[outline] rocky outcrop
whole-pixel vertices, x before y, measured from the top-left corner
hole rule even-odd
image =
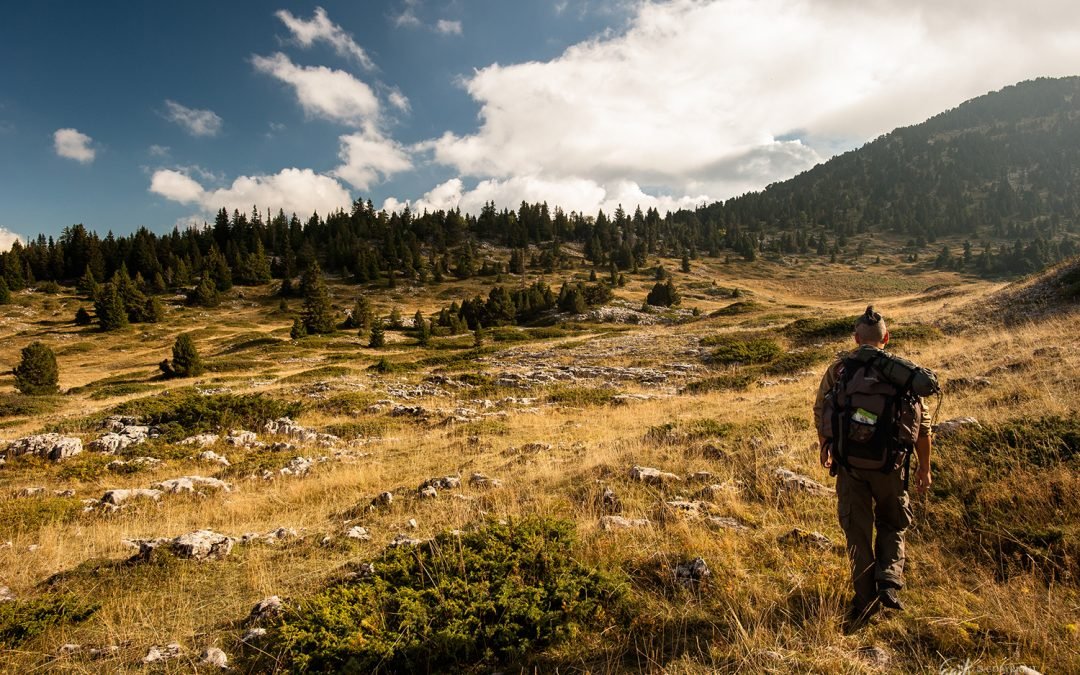
[[[116,489],[107,491],[101,499],[101,503],[119,507],[134,500],[141,499],[148,499],[154,501],[159,500],[163,493],[160,489],[137,489]]]
[[[56,461],[61,461],[69,457],[79,454],[83,451],[82,440],[72,437],[66,437],[56,433],[48,433],[20,438],[8,444],[6,451],[8,457],[30,454]]]
[[[834,490],[821,484],[809,477],[783,468],[777,468],[772,472],[774,477],[779,481],[781,491],[788,492],[803,492],[814,495],[822,495],[833,494]]]
[[[420,490],[430,487],[440,490],[447,490],[460,488],[461,482],[461,478],[455,475],[450,475],[442,477],[429,479],[425,481],[419,487]]]
[[[193,494],[201,488],[230,492],[233,488],[230,484],[218,479],[194,475],[165,480],[154,484],[150,488],[171,494]]]
[[[676,474],[662,471],[651,467],[634,466],[630,471],[630,478],[647,484],[660,486],[666,483],[676,482],[680,482],[681,478]]]
[[[692,586],[704,581],[711,576],[711,571],[703,558],[698,557],[688,561],[678,563],[674,570],[674,574],[676,581],[684,585]]]
[[[471,487],[482,489],[492,489],[502,487],[502,481],[499,479],[490,477],[480,472],[475,472],[470,476],[469,483]]]
[[[189,446],[208,447],[214,445],[220,440],[220,436],[216,434],[205,433],[187,437],[179,442],[180,445]]]
[[[353,526],[346,531],[345,536],[347,538],[360,541],[371,541],[371,536],[367,529],[361,526]]]
[[[225,558],[231,553],[235,540],[231,537],[208,530],[199,530],[170,539],[166,538],[161,538],[149,540],[128,540],[124,542],[139,549],[139,553],[135,556],[135,560],[148,560],[155,550],[165,548],[178,557],[200,561]]]
[[[980,427],[978,420],[972,417],[959,417],[946,420],[933,427],[933,434],[940,438],[945,438],[953,435],[968,427]]]
[[[148,665],[178,659],[182,656],[183,649],[181,645],[177,643],[171,643],[163,647],[152,646],[142,660],[142,663]]]
[[[274,595],[265,598],[257,603],[252,609],[247,618],[247,622],[254,624],[273,619],[281,615],[284,611],[284,604],[279,596]]]
[[[228,657],[224,651],[215,647],[211,647],[204,650],[201,654],[199,664],[205,668],[220,669],[228,669]]]
[[[315,432],[300,425],[286,416],[266,423],[263,428],[264,433],[271,435],[285,436],[302,443],[313,443],[328,447],[335,445],[341,441],[339,437],[329,434]]]
[[[226,457],[209,450],[200,453],[197,457],[198,460],[222,465],[223,466],[230,466],[230,462]]]
[[[254,432],[243,430],[232,430],[226,438],[225,443],[229,445],[244,448],[256,447],[258,443],[257,437]]]

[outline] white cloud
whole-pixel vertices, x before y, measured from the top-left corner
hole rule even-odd
[[[8,251],[16,241],[25,241],[24,237],[4,227],[0,226],[0,252]]]
[[[421,22],[416,13],[416,9],[419,4],[419,0],[404,0],[404,6],[401,12],[393,17],[394,24],[398,27],[406,27],[413,28],[421,26]]]
[[[148,151],[149,156],[164,158],[169,156],[171,149],[167,146],[153,144],[149,146]]]
[[[437,186],[419,199],[411,202],[391,197],[384,202],[383,209],[396,212],[406,205],[415,212],[458,209],[468,213],[478,214],[485,203],[494,202],[498,208],[516,209],[522,201],[533,203],[547,202],[552,208],[559,206],[565,210],[594,215],[601,209],[610,214],[620,205],[630,212],[639,205],[642,209],[657,208],[661,213],[682,208],[693,208],[711,200],[706,195],[688,196],[649,195],[632,181],[613,181],[605,185],[583,178],[552,179],[535,176],[516,176],[505,180],[491,179],[479,181],[473,188],[467,190],[461,178],[453,178]]]
[[[387,96],[389,103],[395,108],[402,112],[409,112],[411,105],[409,99],[396,87],[392,87]]]
[[[324,41],[331,45],[340,56],[354,59],[367,70],[374,69],[374,64],[363,48],[358,45],[350,34],[345,31],[338,25],[330,21],[325,10],[321,7],[316,7],[314,17],[307,21],[296,17],[286,10],[279,10],[275,14],[291,32],[296,43],[308,49],[317,41]]]
[[[283,53],[275,53],[272,57],[252,56],[252,63],[256,69],[292,86],[300,104],[308,115],[372,129],[377,124],[380,108],[379,102],[371,87],[346,72],[325,67],[302,67],[296,65]]]
[[[93,163],[97,151],[91,147],[92,138],[72,128],[63,128],[54,131],[54,149],[58,156],[74,160],[84,164]]]
[[[340,208],[348,210],[352,203],[351,195],[339,182],[330,177],[316,173],[309,169],[286,168],[274,175],[238,176],[229,187],[208,190],[187,175],[177,170],[165,169],[156,171],[152,178],[150,191],[176,202],[197,205],[206,213],[212,213],[223,207],[229,210],[249,210],[253,204],[268,208],[274,213],[279,209],[305,217],[316,211],[323,215]]]
[[[331,174],[348,182],[358,189],[366,190],[381,177],[384,179],[412,168],[412,162],[405,149],[395,141],[385,138],[374,132],[362,132],[340,137],[341,145],[339,155],[343,164],[334,170]]]
[[[461,35],[463,31],[462,21],[440,19],[437,22],[435,28],[436,32],[449,35]]]
[[[1063,75],[1080,63],[1080,42],[1074,29],[1080,22],[1080,3],[1059,1],[1016,4],[1004,0],[894,3],[847,0],[673,0],[636,3],[636,14],[625,31],[575,45],[553,60],[482,68],[466,80],[466,89],[480,106],[480,127],[470,135],[447,134],[424,144],[438,162],[483,181],[472,191],[525,193],[542,181],[596,201],[596,188],[604,190],[603,202],[624,191],[616,185],[649,186],[648,193],[722,198],[784,179],[821,161],[838,147],[850,147],[900,125],[915,123],[978,94],[1030,77]]]
[[[172,100],[165,100],[166,111],[163,116],[168,120],[176,123],[193,136],[200,137],[210,137],[215,136],[220,132],[223,121],[214,111],[189,108]]]

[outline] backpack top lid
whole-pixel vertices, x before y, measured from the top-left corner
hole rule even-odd
[[[862,345],[847,358],[863,364],[869,364],[892,384],[904,391],[910,391],[916,395],[922,397],[933,395],[941,391],[935,374],[930,370],[919,366],[908,360],[869,345]]]

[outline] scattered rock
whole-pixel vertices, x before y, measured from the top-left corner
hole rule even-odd
[[[689,482],[706,483],[713,480],[713,473],[706,471],[699,471],[689,474],[686,479]]]
[[[267,634],[267,629],[260,627],[254,627],[249,629],[248,629],[242,637],[242,642],[249,644],[256,642]]]
[[[232,488],[230,484],[218,479],[199,476],[185,476],[180,478],[170,479],[156,483],[151,486],[153,488],[169,494],[195,493],[198,488],[207,488],[226,492],[230,492]]]
[[[16,598],[8,586],[0,586],[0,603],[7,602],[12,602],[16,600]]]
[[[814,495],[820,495],[833,494],[834,490],[821,484],[809,477],[783,468],[778,468],[773,471],[773,475],[780,481],[782,491],[791,492],[805,492]]]
[[[418,490],[418,496],[422,499],[434,499],[438,497],[438,492],[434,487],[430,486],[422,487]]]
[[[361,541],[371,541],[371,536],[367,529],[361,526],[354,526],[345,532],[345,537]]]
[[[648,467],[634,466],[630,472],[630,478],[642,482],[653,485],[662,485],[667,482],[677,482],[681,481],[680,477],[672,473],[664,472],[654,468]]]
[[[99,660],[111,657],[119,653],[121,647],[114,645],[110,645],[98,648],[92,648],[88,650],[89,657],[94,660]]]
[[[707,525],[714,529],[741,531],[748,530],[749,528],[736,519],[731,517],[707,516],[704,520]]]
[[[163,493],[161,490],[155,489],[116,489],[107,491],[100,500],[102,503],[114,506],[120,506],[130,501],[137,499],[149,499],[155,501],[159,500]]]
[[[408,406],[396,404],[391,408],[389,415],[395,417],[414,417],[420,419],[427,419],[432,414],[428,410],[421,406]]]
[[[107,428],[115,429],[89,444],[90,449],[108,454],[114,454],[131,446],[141,444],[151,437],[151,431],[148,426],[134,425],[120,426],[112,425]]]
[[[378,495],[372,500],[371,505],[372,508],[387,507],[391,505],[393,501],[393,494],[390,492],[383,492]]]
[[[243,535],[240,539],[240,544],[246,544],[254,542],[260,542],[268,545],[272,545],[287,539],[294,539],[298,537],[297,531],[292,528],[281,527],[262,534],[256,533],[248,533]]]
[[[254,605],[247,618],[248,623],[257,623],[280,616],[284,610],[284,604],[279,596],[274,595],[265,598]]]
[[[422,490],[427,487],[432,487],[439,490],[447,490],[459,488],[461,484],[460,477],[452,475],[439,478],[433,478],[429,479],[418,487]]]
[[[67,489],[65,490],[54,490],[53,492],[54,496],[63,498],[67,498],[74,497],[76,493],[73,489]]]
[[[200,658],[200,665],[213,668],[228,669],[228,658],[224,651],[215,647],[210,647],[203,651]]]
[[[207,433],[205,434],[200,434],[188,437],[179,442],[180,445],[189,446],[209,447],[215,444],[220,440],[220,435]]]
[[[797,528],[780,537],[778,541],[783,544],[791,544],[809,546],[813,546],[822,549],[826,549],[831,548],[832,544],[831,540],[827,536],[815,531],[808,531]]]
[[[44,495],[46,492],[46,488],[42,487],[26,487],[19,490],[15,495],[16,497],[25,498]]]
[[[264,433],[272,435],[285,436],[304,443],[315,443],[328,447],[341,442],[340,438],[331,434],[319,433],[301,426],[286,416],[266,423],[263,429]]]
[[[151,664],[180,658],[182,651],[182,647],[177,643],[170,643],[164,647],[152,646],[149,650],[146,656],[142,659],[142,663],[147,664]]]
[[[606,531],[647,527],[651,525],[650,521],[646,518],[636,519],[629,519],[621,516],[611,515],[601,517],[599,524],[601,528]]]
[[[416,520],[417,519],[409,519],[406,524],[406,528],[414,530],[418,529],[418,524]]]
[[[672,500],[666,502],[667,506],[675,510],[691,516],[700,516],[703,512],[707,512],[709,508],[709,504],[701,501]]]
[[[604,488],[601,498],[601,504],[604,509],[605,510],[611,513],[619,513],[622,509],[620,501],[614,491],[609,488]]]
[[[127,460],[121,460],[119,459],[111,461],[105,467],[107,470],[121,472],[129,472],[134,469],[149,468],[157,466],[163,463],[159,459],[152,457],[138,457]]]
[[[230,462],[227,458],[212,451],[207,450],[201,453],[197,456],[197,460],[215,463],[224,466],[230,466]]]
[[[944,421],[933,427],[933,433],[939,437],[944,438],[955,434],[965,428],[970,426],[979,427],[981,426],[977,419],[970,417],[959,417]]]
[[[674,570],[675,578],[678,582],[685,585],[692,586],[705,580],[711,575],[711,571],[704,560],[699,557],[692,560],[679,563]]]
[[[388,545],[388,548],[394,548],[418,546],[424,543],[422,540],[410,537],[406,534],[400,533],[394,537]]]
[[[288,465],[278,470],[280,475],[302,476],[307,474],[315,464],[315,460],[308,458],[298,456],[289,461]]]
[[[492,478],[482,473],[475,472],[470,476],[469,485],[475,488],[488,489],[498,488],[502,486],[502,481],[496,478]]]
[[[257,437],[254,432],[243,430],[232,430],[229,435],[225,440],[226,444],[234,446],[248,448],[256,445],[257,441]]]
[[[881,647],[872,645],[861,647],[857,650],[858,657],[877,668],[884,669],[890,665],[890,657],[888,652]]]
[[[21,438],[11,442],[6,449],[7,456],[12,457],[30,454],[56,461],[60,461],[67,458],[81,453],[83,449],[81,440],[73,437],[66,437],[56,433],[48,433]]]

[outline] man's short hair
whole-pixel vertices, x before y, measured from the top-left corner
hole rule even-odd
[[[881,315],[875,311],[873,305],[869,305],[861,316],[857,320],[855,326],[855,334],[860,342],[878,344],[884,342],[887,331],[886,325]]]

